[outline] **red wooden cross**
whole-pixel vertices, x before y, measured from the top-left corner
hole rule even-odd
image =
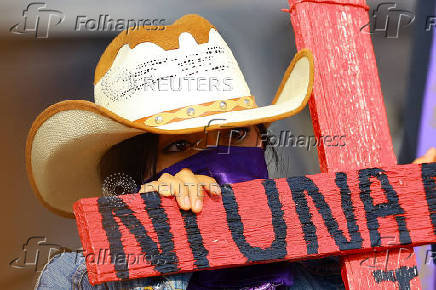
[[[436,204],[436,163],[420,165],[406,165],[387,168],[373,168],[277,179],[255,180],[222,186],[222,197],[211,198],[205,197],[203,210],[199,215],[179,209],[174,198],[162,198],[156,193],[132,194],[109,197],[82,199],[75,204],[74,209],[86,260],[89,280],[92,284],[123,279],[131,279],[180,272],[236,266],[253,263],[306,259],[334,255],[348,255],[354,253],[367,253],[360,259],[367,265],[372,261],[363,261],[374,248],[381,249],[424,244],[436,242],[436,218],[431,216]],[[371,276],[377,275],[377,269],[372,269]]]
[[[347,147],[335,147],[321,146],[318,152],[322,172],[330,172],[356,168],[393,165],[397,163],[393,150],[373,48],[370,35],[361,31],[362,27],[369,22],[368,7],[364,0],[289,0],[291,19],[294,28],[297,48],[310,48],[314,54],[315,76],[313,95],[309,104],[314,129],[316,136],[341,134],[346,136]],[[350,289],[386,289],[393,282],[377,283],[373,276],[374,265],[366,262],[369,253],[343,257],[343,279]],[[373,259],[378,260],[377,269],[385,272],[405,267],[411,267],[416,271],[415,258],[412,248],[407,251],[393,251],[374,253]],[[413,290],[421,287],[417,277],[410,282]]]
[[[322,174],[271,180],[257,180],[222,186],[223,197],[205,198],[203,212],[197,215],[179,210],[174,199],[160,197],[155,193],[84,199],[75,203],[74,210],[85,254],[90,282],[94,284],[109,281],[207,269],[229,267],[282,260],[297,260],[335,255],[342,255],[344,281],[350,289],[387,288],[407,289],[409,285],[414,289],[420,288],[412,246],[436,242],[436,164],[396,166],[370,35],[360,32],[361,27],[369,22],[365,0],[290,0],[290,12],[298,49],[311,48],[315,58],[315,79],[310,108],[316,136],[345,136],[346,146],[329,148],[326,143],[318,149]],[[386,249],[390,251],[386,260]]]

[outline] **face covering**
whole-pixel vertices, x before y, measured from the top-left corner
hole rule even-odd
[[[268,172],[263,149],[259,147],[222,146],[220,145],[200,152],[172,165],[164,169],[157,174],[158,179],[163,173],[175,174],[184,168],[190,168],[194,174],[206,175],[214,178],[219,184],[234,183],[246,181],[254,179],[268,179]],[[239,289],[243,288],[248,290],[269,289],[275,289],[280,286],[291,286],[293,281],[290,267],[290,263],[284,262],[271,264],[262,264],[229,269],[209,270],[194,272],[190,280],[188,287],[189,290],[210,289]]]
[[[181,161],[176,163],[169,167],[164,169],[157,174],[158,179],[163,173],[167,173],[174,175],[182,169],[187,168],[191,169],[194,174],[206,175],[214,178],[220,184],[228,184],[246,181],[254,179],[264,179],[268,178],[267,166],[265,161],[263,148],[257,147],[250,147],[228,146],[219,145],[199,152]]]

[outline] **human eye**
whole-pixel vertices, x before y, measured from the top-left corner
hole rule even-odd
[[[168,145],[164,147],[163,152],[167,153],[174,152],[182,152],[186,151],[192,147],[193,145],[192,143],[186,140],[178,140],[174,142],[173,142]]]

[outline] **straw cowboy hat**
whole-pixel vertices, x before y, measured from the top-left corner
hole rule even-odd
[[[155,29],[149,26],[134,28],[121,32],[109,45],[101,57],[95,71],[95,103],[82,100],[66,100],[50,106],[37,117],[30,130],[26,146],[26,163],[28,175],[33,189],[43,204],[56,213],[64,216],[73,217],[72,204],[80,198],[101,196],[102,186],[98,171],[98,165],[102,155],[114,145],[133,136],[147,132],[159,134],[184,134],[216,129],[223,127],[238,127],[261,123],[268,123],[294,115],[304,108],[311,94],[313,79],[313,60],[310,51],[302,50],[298,52],[288,68],[271,105],[257,107],[233,54],[214,26],[198,15],[185,15],[171,25]],[[191,85],[186,85],[187,80],[191,80]]]

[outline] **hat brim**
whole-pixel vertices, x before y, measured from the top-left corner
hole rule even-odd
[[[142,133],[169,134],[186,134],[223,128],[241,127],[263,123],[270,123],[294,115],[303,109],[307,103],[312,91],[313,81],[313,57],[309,50],[304,49],[298,52],[286,71],[282,82],[271,105],[238,111],[233,111],[179,121],[156,127],[147,126],[141,123],[130,121],[94,103],[81,100],[68,100],[57,103],[49,107],[40,114],[33,123],[26,142],[26,164],[28,176],[33,189],[40,200],[45,206],[57,214],[67,217],[73,217],[72,208],[73,203],[79,199],[101,195],[102,189],[98,165],[103,154],[114,145],[122,141]]]

